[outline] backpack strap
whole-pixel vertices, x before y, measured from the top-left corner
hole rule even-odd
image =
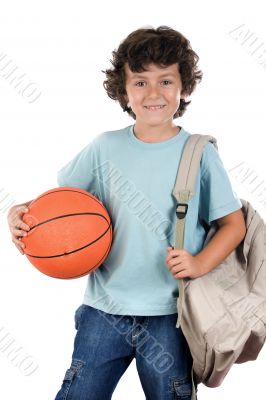
[[[210,135],[191,134],[185,143],[180,162],[173,192],[172,192],[177,201],[176,212],[177,219],[176,221],[175,242],[174,249],[182,249],[184,245],[184,238],[186,217],[189,200],[193,197],[195,192],[196,180],[200,166],[203,150],[206,143],[211,142],[215,147],[218,150],[216,138]],[[179,293],[178,302],[177,300],[178,318],[176,327],[179,328],[182,315],[182,307],[184,299],[184,281],[186,281],[190,278],[186,278],[182,279],[178,279]]]
[[[185,219],[187,212],[189,200],[194,196],[195,190],[196,180],[204,147],[208,141],[213,143],[217,150],[218,150],[216,139],[213,136],[209,135],[191,134],[186,143],[185,144],[179,165],[179,167],[174,189],[173,194],[177,201],[176,213],[177,217],[176,232],[176,239],[175,248],[183,248],[185,223]]]
[[[196,180],[199,169],[203,151],[206,143],[211,142],[218,151],[217,141],[213,136],[209,135],[191,134],[187,140],[184,147],[179,165],[177,176],[173,192],[172,192],[177,201],[176,211],[177,221],[176,220],[175,242],[174,249],[182,249],[184,245],[184,238],[186,217],[189,200],[194,196],[195,192]],[[181,322],[184,296],[185,282],[190,278],[185,278],[183,279],[178,279],[179,295],[177,302],[178,316],[176,327],[179,328]],[[196,391],[196,386],[194,380],[194,360],[193,360],[191,369],[192,389],[192,393],[191,400],[197,400]]]

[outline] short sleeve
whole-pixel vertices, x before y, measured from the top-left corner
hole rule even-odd
[[[70,161],[62,168],[58,171],[57,176],[57,181],[60,186],[64,186],[75,187],[83,189],[89,192],[98,197],[98,182],[97,175],[92,172],[96,164],[96,150],[94,140],[85,147]]]
[[[227,215],[243,207],[240,200],[233,190],[228,174],[219,155],[219,154],[214,145],[208,142],[204,149],[201,161],[201,175],[200,190],[199,211],[199,215],[204,221],[210,225],[210,222]]]

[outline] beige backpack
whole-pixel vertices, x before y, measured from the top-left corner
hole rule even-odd
[[[196,392],[195,383],[202,383],[209,387],[215,387],[219,386],[234,363],[242,363],[256,359],[265,341],[266,335],[266,233],[265,222],[247,200],[240,199],[247,229],[245,237],[235,250],[219,265],[210,272],[198,278],[193,279],[187,278],[177,280],[179,288],[179,297],[177,301],[178,317],[176,327],[181,327],[190,349],[193,360],[193,364],[191,372],[193,387],[192,400],[196,400]],[[216,140],[213,136],[194,134],[187,138],[180,163],[173,193],[177,201],[176,216],[177,214],[175,242],[175,249],[183,248],[186,213],[189,201],[193,195],[203,149],[207,142],[211,142],[218,151]],[[217,223],[213,220],[205,237],[204,247],[218,230]]]

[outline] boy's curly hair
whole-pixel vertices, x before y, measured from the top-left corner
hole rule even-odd
[[[200,82],[202,78],[202,71],[197,68],[199,57],[192,49],[189,40],[184,37],[181,33],[167,26],[163,25],[156,29],[152,27],[145,28],[141,28],[130,33],[125,40],[121,42],[117,50],[112,52],[113,60],[108,59],[113,64],[113,69],[102,70],[106,75],[107,79],[102,83],[109,97],[114,100],[118,100],[124,112],[126,112],[136,120],[136,114],[127,106],[127,102],[125,98],[126,92],[125,86],[126,76],[124,66],[126,62],[133,73],[147,71],[144,67],[152,63],[161,67],[165,67],[178,62],[182,85],[182,93],[188,95],[194,91],[196,84]],[[184,99],[180,99],[180,105],[173,118],[181,117],[184,113],[188,105],[191,101],[186,102]]]

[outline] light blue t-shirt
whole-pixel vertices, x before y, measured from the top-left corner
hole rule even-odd
[[[58,182],[60,186],[78,187],[89,191],[103,203],[111,218],[113,230],[113,241],[109,254],[100,267],[88,275],[83,303],[112,314],[127,315],[164,315],[177,313],[178,283],[166,266],[167,246],[175,244],[176,200],[172,193],[174,187],[182,149],[187,139],[191,134],[182,127],[179,133],[170,139],[155,143],[143,142],[134,135],[133,124],[122,129],[100,133],[68,163],[58,173]],[[204,149],[197,178],[195,195],[189,202],[187,214],[184,241],[184,248],[194,256],[202,249],[206,235],[201,219],[207,223],[240,209],[242,205],[240,200],[233,191],[228,175],[216,149],[211,143],[207,143]]]

